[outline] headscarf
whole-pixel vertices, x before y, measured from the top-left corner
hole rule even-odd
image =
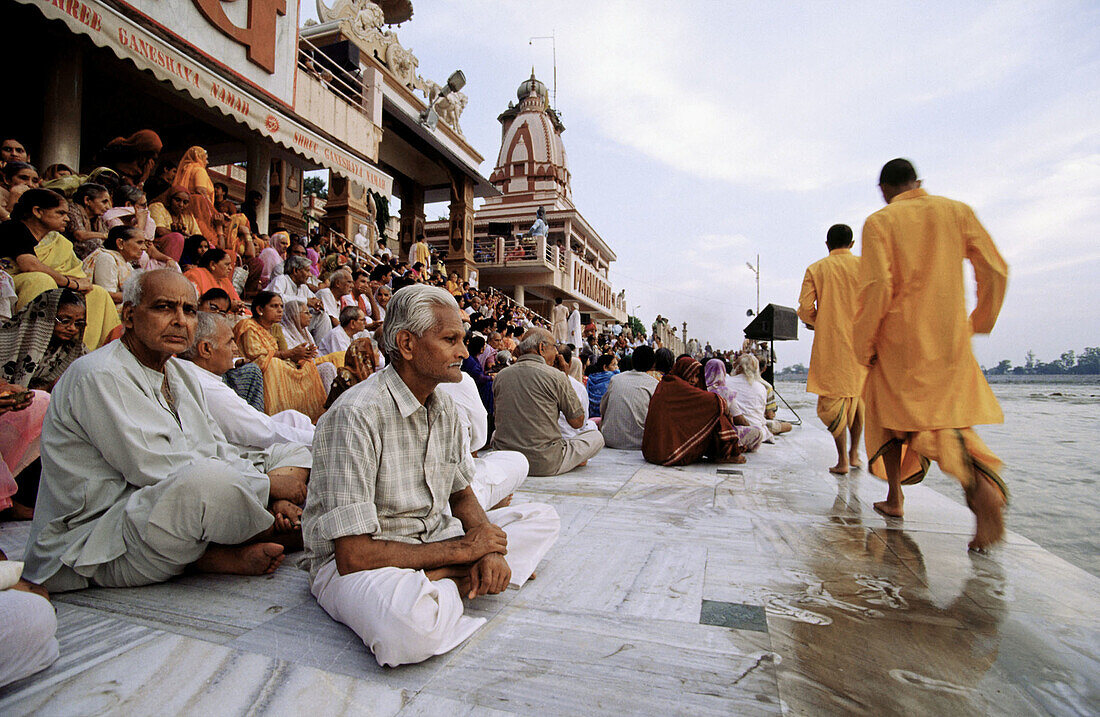
[[[652,397],[646,419],[643,437],[642,452],[648,462],[667,466],[688,464],[697,461],[708,451],[715,452],[713,448],[717,439],[719,458],[728,457],[727,452],[736,450],[738,435],[728,416],[724,399],[703,389],[702,367],[694,358],[682,357],[658,384]]]
[[[52,342],[58,307],[64,289],[55,289],[43,293],[33,299],[19,312],[0,326],[0,377],[9,382],[27,388],[32,380],[49,386],[57,380],[70,364],[85,353],[85,346],[79,337],[72,343]]]
[[[217,212],[213,204],[214,187],[207,171],[207,151],[200,146],[193,146],[182,156],[172,185],[182,187],[191,195],[191,212],[198,223],[203,234],[213,246],[217,246],[218,238],[213,226],[214,217]]]
[[[737,406],[736,399],[736,391],[726,385],[727,376],[724,362],[720,359],[710,359],[707,363],[705,369],[705,379],[707,390],[722,397],[726,402],[729,407],[733,408]]]
[[[284,302],[284,311],[281,322],[283,333],[288,349],[294,348],[304,343],[312,345],[313,341],[307,330],[302,329],[298,324],[301,313],[307,310],[306,303],[295,298]]]
[[[584,380],[583,365],[581,361],[578,357],[574,356],[571,360],[568,373],[569,376],[583,384]]]

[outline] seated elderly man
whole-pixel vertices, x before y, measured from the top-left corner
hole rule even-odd
[[[331,330],[318,344],[318,350],[320,355],[327,355],[334,352],[345,351],[350,347],[351,343],[366,327],[366,316],[357,306],[346,306],[339,312],[339,325]]]
[[[632,370],[620,373],[612,377],[600,404],[602,417],[600,429],[608,448],[640,450],[650,401],[659,381],[647,372],[653,368],[655,361],[655,352],[650,346],[638,346],[632,354]]]
[[[130,587],[165,581],[189,568],[201,571],[257,575],[273,572],[283,560],[284,547],[271,527],[290,532],[298,509],[285,503],[304,501],[309,470],[292,454],[281,466],[273,460],[265,475],[228,443],[211,416],[200,383],[173,355],[190,347],[195,329],[197,295],[193,284],[176,271],[160,270],[133,275],[123,287],[123,338],[75,361],[56,384],[44,423],[41,441],[42,477],[25,560],[25,578],[55,592],[95,586]]]
[[[307,283],[312,276],[310,272],[310,261],[305,256],[291,255],[285,261],[283,274],[273,278],[264,289],[282,297],[284,304],[294,300],[303,301],[314,313],[309,325],[309,332],[318,343],[333,327],[321,300],[317,298]]]
[[[449,395],[454,402],[462,425],[465,449],[473,455],[475,475],[471,485],[480,505],[486,510],[508,505],[514,492],[527,477],[529,468],[528,462],[524,454],[514,451],[491,451],[479,457],[477,452],[486,445],[488,437],[488,415],[474,379],[470,374],[463,372],[459,383],[440,383],[437,389]]]
[[[341,268],[331,273],[328,280],[328,286],[317,291],[315,296],[321,301],[324,311],[328,316],[332,327],[338,327],[341,302],[342,298],[351,292],[353,283],[351,271],[346,268]]]
[[[347,390],[319,420],[314,448],[314,469],[302,524],[313,593],[323,610],[356,632],[381,666],[414,663],[451,650],[475,632],[486,620],[464,615],[462,598],[501,593],[510,583],[521,587],[556,539],[561,524],[555,510],[546,504],[521,504],[484,512],[470,486],[475,469],[463,442],[461,423],[450,397],[435,389],[439,383],[461,380],[460,363],[467,356],[458,306],[452,296],[439,287],[412,285],[395,293],[385,319],[383,344],[391,362],[374,377]]]
[[[198,312],[193,345],[179,357],[190,362],[194,369],[194,374],[203,390],[210,414],[230,443],[245,451],[263,450],[279,444],[301,444],[311,447],[314,437],[314,427],[308,416],[296,410],[285,410],[270,416],[254,407],[238,395],[222,378],[232,368],[238,351],[233,335],[234,319],[217,313]]]
[[[558,353],[550,331],[534,327],[523,336],[517,347],[520,355],[515,364],[497,373],[493,386],[496,428],[492,443],[495,449],[521,452],[528,458],[531,475],[540,476],[560,475],[584,464],[605,445],[599,430],[583,431],[572,438],[564,439],[557,424],[560,412],[573,429],[584,425],[588,411],[581,404],[566,375],[552,366]]]

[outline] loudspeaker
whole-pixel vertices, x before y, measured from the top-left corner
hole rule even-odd
[[[493,237],[500,236],[510,238],[514,231],[514,227],[512,223],[508,222],[489,222],[487,230],[488,235]]]
[[[798,318],[796,312],[791,308],[768,303],[744,330],[745,338],[767,341],[798,340]]]
[[[356,73],[359,69],[360,52],[358,46],[347,40],[343,40],[320,48],[322,53],[338,67],[346,71]]]

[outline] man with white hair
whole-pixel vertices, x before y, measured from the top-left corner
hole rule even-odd
[[[296,410],[285,410],[270,416],[258,410],[241,398],[223,379],[224,374],[232,368],[238,352],[233,333],[233,319],[216,313],[198,312],[193,345],[178,356],[193,365],[193,372],[203,390],[212,419],[217,423],[229,442],[246,451],[263,450],[278,444],[301,444],[307,447],[313,445],[314,427],[308,416]]]
[[[312,591],[322,609],[357,633],[381,665],[412,664],[449,651],[473,634],[486,620],[464,615],[462,598],[502,592],[510,584],[521,587],[556,539],[561,524],[554,508],[533,502],[484,512],[470,486],[475,471],[452,400],[435,387],[461,380],[460,366],[467,354],[459,308],[453,297],[440,287],[413,284],[393,294],[383,328],[383,344],[390,362],[384,370],[346,391],[319,420],[314,446],[314,468],[302,526]]]
[[[335,328],[339,323],[339,317],[341,305],[341,299],[351,293],[353,282],[352,273],[346,268],[342,268],[330,273],[328,281],[328,286],[317,291],[316,296],[321,302],[324,312],[328,315],[331,325]]]
[[[200,571],[257,575],[273,572],[282,561],[284,548],[271,529],[279,513],[278,530],[289,530],[292,509],[282,503],[304,501],[309,470],[293,464],[270,467],[266,476],[237,452],[213,421],[200,384],[174,355],[190,347],[195,329],[197,300],[195,286],[176,271],[160,270],[133,275],[124,285],[122,319],[126,330],[121,339],[75,361],[56,384],[44,423],[41,442],[42,477],[25,560],[25,578],[55,592],[90,587],[131,587],[165,581],[191,567]]]
[[[327,355],[335,352],[346,351],[350,346],[355,337],[365,331],[366,323],[366,316],[358,306],[346,306],[340,310],[338,326],[334,327],[321,341],[318,345],[318,349],[321,355]]]
[[[550,332],[541,328],[533,328],[526,333],[516,347],[520,355],[516,363],[497,374],[493,387],[496,429],[493,439],[493,448],[524,453],[529,462],[531,476],[559,475],[584,464],[604,447],[603,437],[597,429],[583,431],[567,439],[563,437],[558,425],[559,412],[564,416],[570,427],[578,429],[584,425],[587,414],[564,372],[552,367],[559,354]]]

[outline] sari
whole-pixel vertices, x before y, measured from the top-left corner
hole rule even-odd
[[[119,252],[101,247],[87,256],[82,263],[82,270],[90,277],[96,285],[101,286],[109,292],[120,292],[125,282],[133,272],[134,268]],[[121,302],[117,302],[115,308],[121,308]],[[97,271],[97,265],[101,262],[107,266],[99,266]]]
[[[325,405],[326,409],[330,407],[343,392],[367,378],[378,370],[376,354],[373,341],[368,337],[362,337],[352,341],[345,353],[344,366],[339,369],[331,387]]]
[[[213,220],[217,211],[213,204],[214,187],[207,171],[207,153],[202,147],[193,146],[181,157],[172,186],[182,187],[190,194],[191,200],[190,209],[202,232],[212,246],[218,246],[218,238],[213,226]]]
[[[85,346],[92,351],[105,343],[110,332],[121,324],[114,302],[103,287],[93,285],[91,291],[85,295],[87,324],[83,339]],[[40,261],[61,274],[75,278],[88,278],[83,270],[81,261],[77,258],[71,242],[58,232],[50,232],[39,241],[35,248],[35,254]],[[7,269],[12,276],[18,297],[17,310],[24,308],[36,297],[43,293],[59,288],[51,276],[43,272],[21,272],[12,261]]]
[[[49,394],[41,391],[35,391],[29,407],[19,411],[10,411],[0,416],[0,510],[4,510],[13,506],[12,498],[22,491],[15,478],[40,457],[40,438],[46,412],[50,399]],[[33,500],[28,507],[33,507]]]
[[[732,419],[734,415],[740,415],[738,407],[736,391],[726,385],[727,376],[724,362],[719,359],[711,359],[706,364],[704,374],[707,390],[723,398],[726,403],[727,411]],[[745,453],[756,450],[763,441],[765,436],[762,429],[751,426],[744,426],[733,424],[738,436],[739,445]]]
[[[590,374],[586,385],[589,403],[588,408],[588,415],[591,419],[600,417],[600,403],[608,388],[610,382],[613,376],[618,374],[618,371],[604,371]]]
[[[201,296],[212,288],[218,288],[224,290],[229,296],[232,302],[239,302],[240,298],[230,278],[216,279],[208,269],[201,267],[195,266],[185,271],[183,275],[195,285],[198,291],[199,296]]]
[[[53,336],[57,311],[63,289],[54,289],[38,295],[21,311],[0,326],[0,377],[9,383],[24,387],[52,389],[53,385],[70,364],[86,352],[84,344],[80,342],[66,343],[56,341]]]
[[[238,251],[240,247],[240,230],[249,225],[248,219],[243,214],[237,213],[231,215],[228,220],[224,250],[230,255],[235,266],[237,263]]]
[[[696,462],[706,456],[718,462],[732,462],[739,454],[738,434],[728,412],[725,399],[704,389],[702,381],[702,366],[691,357],[682,357],[668,374],[663,377],[653,394],[646,419],[642,445],[643,455],[648,462],[666,466],[685,465]]]

